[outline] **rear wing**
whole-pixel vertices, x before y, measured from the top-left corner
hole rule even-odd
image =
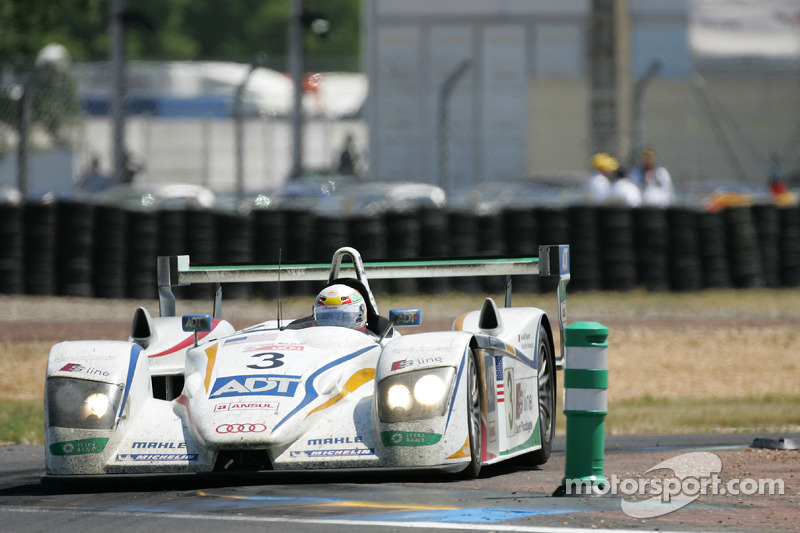
[[[338,250],[334,256],[334,264],[238,265],[191,265],[189,255],[158,257],[158,279],[159,308],[161,316],[175,316],[176,311],[175,300],[171,287],[203,283],[216,283],[217,287],[214,309],[214,316],[221,319],[221,284],[243,282],[314,281],[328,281],[333,274],[352,272],[358,277],[361,267],[367,271],[369,280],[386,279],[506,276],[505,307],[511,307],[512,285],[511,276],[524,275],[536,275],[559,278],[557,291],[561,353],[557,360],[557,366],[563,366],[565,350],[566,304],[566,286],[570,278],[570,266],[569,245],[546,245],[539,247],[539,257],[458,258],[439,260],[397,260],[360,263],[358,253],[351,249],[355,254],[353,258],[358,265],[342,264]]]

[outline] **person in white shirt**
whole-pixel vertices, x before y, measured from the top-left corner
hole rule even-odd
[[[664,167],[657,164],[655,151],[651,148],[646,148],[641,155],[640,164],[632,170],[630,177],[631,181],[638,186],[642,193],[642,204],[650,206],[660,206],[664,207],[672,204],[675,199],[674,189],[671,177],[669,173]]]
[[[631,181],[625,168],[621,167],[613,173],[613,181],[610,186],[607,199],[606,204],[611,205],[619,205],[629,207],[637,207],[642,205],[642,195],[638,187]]]
[[[594,205],[602,205],[607,199],[611,183],[610,180],[612,173],[619,168],[619,164],[615,158],[606,153],[598,153],[591,157],[591,165],[594,171],[587,180],[584,190],[587,202]]]

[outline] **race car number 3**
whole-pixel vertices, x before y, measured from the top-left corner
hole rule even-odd
[[[246,365],[248,368],[257,369],[268,369],[280,367],[285,363],[282,361],[284,354],[273,352],[264,352],[252,355],[251,358],[257,358],[259,359],[258,363]]]

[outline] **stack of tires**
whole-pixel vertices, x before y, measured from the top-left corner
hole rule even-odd
[[[505,241],[504,246],[507,254],[517,256],[538,256],[539,236],[536,214],[532,209],[520,208],[510,208],[502,211],[502,229]],[[523,276],[512,279],[514,291],[537,293],[540,289],[539,278],[532,276]]]
[[[668,265],[669,227],[665,210],[660,208],[640,208],[633,210],[634,242],[636,254],[637,276],[642,287],[650,292],[661,292],[670,290]]]
[[[126,268],[129,263],[127,253],[129,244],[127,230],[128,215],[123,208],[108,206],[98,206],[95,210],[95,219],[93,240],[95,244],[93,254],[93,268],[94,296],[102,298],[124,298],[127,294],[127,278],[134,275],[134,266]]]
[[[24,243],[23,216],[23,206],[19,204],[5,203],[0,203],[0,253],[0,294],[21,294],[25,292],[24,269]]]
[[[31,295],[52,295],[56,293],[56,240],[57,216],[55,204],[33,202],[25,204],[23,209],[24,261],[24,276],[25,293]]]
[[[667,210],[668,231],[669,239],[669,272],[670,286],[673,291],[683,292],[688,291],[697,291],[703,288],[703,279],[698,244],[697,214],[694,209],[675,207]]]

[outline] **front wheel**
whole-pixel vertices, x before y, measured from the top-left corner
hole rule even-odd
[[[482,464],[482,446],[481,413],[480,380],[478,374],[478,368],[475,361],[474,356],[469,356],[467,363],[467,418],[470,455],[471,459],[469,464],[462,474],[463,478],[474,478],[478,476],[480,472]]]
[[[533,465],[540,465],[546,463],[550,456],[555,432],[556,412],[556,372],[554,356],[551,349],[550,334],[547,327],[540,325],[539,332],[539,340],[537,352],[538,378],[539,427],[542,447],[531,454]]]

